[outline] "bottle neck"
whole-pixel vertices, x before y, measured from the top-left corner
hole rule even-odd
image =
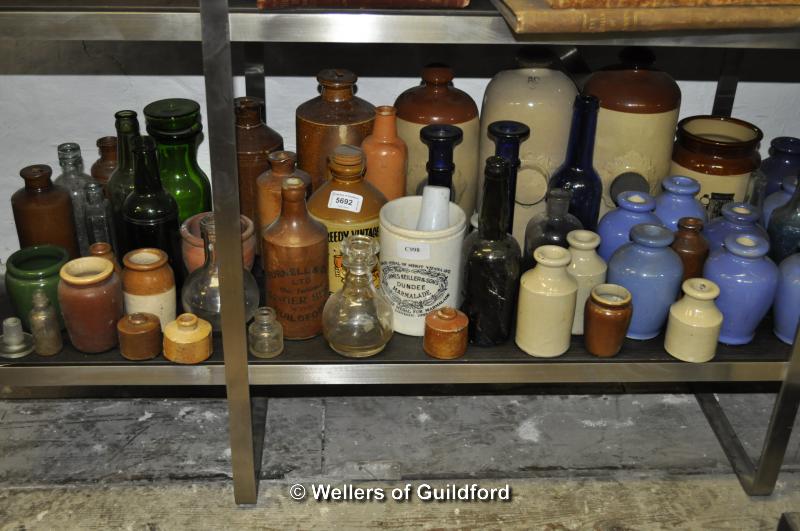
[[[484,197],[481,209],[478,229],[480,238],[488,240],[500,240],[505,237],[509,219],[510,206],[508,202],[508,194],[509,184],[507,178],[487,178],[484,182]]]
[[[582,261],[591,259],[595,253],[595,249],[579,249],[574,247],[570,247],[570,251],[571,255],[573,261]]]
[[[496,140],[496,146],[495,155],[499,156],[507,161],[512,171],[516,172],[520,165],[519,153],[520,149],[520,142],[518,138],[504,138]]]
[[[574,109],[567,152],[566,158],[566,162],[569,167],[584,168],[588,168],[592,167],[594,146],[597,121],[597,110],[585,105],[576,105]]]
[[[285,197],[289,194],[284,194],[282,201],[280,217],[298,220],[302,220],[308,218],[308,212],[306,206],[304,196],[299,199],[292,197]]]
[[[567,215],[569,207],[569,197],[559,197],[551,196],[547,198],[546,209],[547,217],[551,219],[559,219],[563,218]]]
[[[384,114],[378,113],[376,116],[373,128],[372,135],[377,138],[384,139],[392,139],[396,138],[396,117],[394,113],[388,114]]]
[[[158,162],[155,150],[148,150],[144,151],[136,151],[134,155],[134,187],[137,193],[142,194],[152,194],[160,192],[163,190],[160,179]]]
[[[99,152],[101,160],[105,162],[117,162],[117,145],[103,145],[99,148]]]
[[[134,163],[133,146],[135,142],[140,136],[138,132],[118,134],[117,156],[118,164],[118,168],[123,171],[128,171],[133,169]]]
[[[322,89],[321,96],[325,101],[334,102],[341,102],[349,100],[354,97],[354,85],[347,85],[349,86],[337,87],[329,87],[323,86]]]
[[[31,191],[40,191],[45,190],[51,188],[52,184],[51,177],[47,175],[39,175],[39,176],[27,178],[25,180],[25,189]]]
[[[565,266],[546,266],[542,264],[537,264],[536,269],[540,270],[539,273],[540,277],[551,280],[561,280],[568,276],[568,274]]]
[[[75,159],[64,160],[60,160],[59,162],[62,169],[62,175],[69,176],[77,176],[83,173],[84,168],[82,158],[73,158]]]
[[[428,185],[443,186],[443,187],[452,188],[452,180],[455,167],[453,159],[454,146],[452,142],[446,141],[439,141],[429,143],[429,158],[426,167],[428,174]]]
[[[208,269],[210,268],[214,271],[218,271],[218,266],[215,239],[215,235],[204,232],[203,234],[203,238],[205,249],[205,258],[204,267]]]
[[[798,210],[800,207],[800,182],[798,184],[788,203],[788,204],[792,210]]]

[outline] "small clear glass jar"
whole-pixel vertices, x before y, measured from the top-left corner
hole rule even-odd
[[[33,306],[29,314],[30,327],[34,342],[35,352],[40,355],[45,356],[50,356],[59,353],[63,347],[63,343],[60,325],[55,309],[48,298],[44,290],[38,289],[33,292],[32,301]]]
[[[254,321],[249,325],[248,332],[248,345],[250,354],[258,358],[267,359],[276,357],[283,352],[284,346],[282,325],[277,321],[275,309],[268,307],[261,307],[256,310]]]
[[[362,358],[374,355],[383,350],[393,334],[393,313],[389,300],[382,292],[375,288],[372,271],[377,262],[377,256],[379,245],[377,240],[365,235],[349,235],[342,245],[345,275],[342,289],[330,296],[323,309],[323,333],[331,348],[343,356],[353,358]]]

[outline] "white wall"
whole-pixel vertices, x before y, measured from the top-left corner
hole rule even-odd
[[[23,184],[17,173],[24,166],[35,163],[48,163],[58,172],[56,146],[61,142],[76,141],[81,145],[88,168],[96,158],[96,138],[114,133],[114,113],[122,108],[140,111],[149,102],[166,97],[186,97],[202,102],[205,117],[203,77],[97,76],[0,76],[0,88],[0,202],[0,258],[5,260],[18,246],[9,200],[12,193]],[[766,154],[769,139],[782,135],[800,136],[800,87],[796,84],[743,83],[739,87],[733,115],[761,126],[767,140],[762,145],[762,154]],[[316,95],[316,81],[312,78],[283,77],[267,79],[267,106],[268,123],[283,135],[287,149],[295,150],[294,111],[299,104]],[[361,78],[358,95],[376,105],[391,104],[399,93],[419,81],[412,78]],[[710,113],[716,85],[708,82],[682,82],[683,99],[681,116]],[[488,79],[456,79],[456,85],[467,92],[480,104]],[[199,151],[199,164],[209,173],[208,143],[204,142]],[[243,79],[235,81],[236,95],[244,95]]]

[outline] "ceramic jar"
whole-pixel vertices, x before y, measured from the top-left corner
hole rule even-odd
[[[673,231],[677,230],[678,220],[684,217],[695,217],[704,222],[708,219],[705,208],[695,197],[700,190],[700,185],[694,178],[678,175],[667,177],[662,183],[663,192],[655,198],[656,206],[654,213],[661,221],[663,225]]]
[[[454,158],[455,169],[452,179],[455,202],[470,216],[475,209],[480,165],[478,158],[479,139],[481,134],[477,106],[469,95],[453,86],[454,72],[450,67],[438,65],[424,67],[422,74],[422,83],[403,92],[396,100],[394,106],[397,110],[397,133],[408,147],[408,166],[406,184],[406,195],[415,195],[427,176],[428,146],[422,142],[420,134],[423,127],[430,124],[447,124],[459,127],[463,133],[462,141],[455,147]]]
[[[753,206],[743,202],[730,202],[723,205],[721,209],[721,216],[711,220],[705,226],[703,230],[703,234],[706,238],[712,252],[722,246],[726,237],[732,233],[755,233],[765,238],[768,238],[766,231],[755,223],[759,218],[759,213]]]
[[[597,252],[607,262],[617,249],[630,241],[629,233],[632,227],[640,223],[661,224],[660,220],[653,212],[656,206],[654,198],[646,192],[626,191],[617,195],[616,201],[619,208],[607,212],[599,222],[597,232],[600,237],[600,245]]]
[[[117,260],[111,245],[105,242],[97,242],[90,245],[89,250],[89,255],[104,258],[110,261],[114,266],[115,272],[121,275],[122,273],[122,269]]]
[[[39,289],[43,290],[55,309],[62,328],[64,324],[57,298],[59,279],[59,272],[69,259],[69,255],[64,248],[51,245],[42,245],[25,248],[15,252],[9,256],[6,266],[5,283],[5,291],[8,296],[15,315],[19,316],[26,330],[30,330],[29,314],[33,306],[33,293]]]
[[[671,306],[665,336],[664,348],[672,356],[682,361],[698,363],[710,361],[714,357],[724,317],[713,301],[720,295],[720,288],[712,281],[702,278],[691,278],[683,282],[682,288],[684,296]]]
[[[150,313],[133,313],[124,316],[117,324],[120,353],[124,358],[134,361],[140,361],[154,358],[162,352],[162,326],[158,316]]]
[[[557,246],[545,245],[539,247],[534,251],[535,267],[522,275],[520,288],[515,341],[519,348],[531,356],[547,358],[559,356],[569,349],[578,287],[577,281],[566,271],[571,259],[570,251]]]
[[[796,178],[800,169],[800,139],[792,137],[778,137],[771,140],[769,151],[769,157],[763,160],[760,167],[760,172],[766,179],[766,185],[765,194],[771,194],[777,192],[780,188],[784,179],[787,177]]]
[[[213,352],[212,339],[212,327],[210,323],[190,313],[184,313],[164,328],[163,343],[163,350],[165,358],[175,363],[182,364],[198,364],[208,359]]]
[[[78,350],[87,353],[98,353],[106,351],[116,346],[118,341],[116,326],[123,313],[123,296],[120,278],[114,271],[113,265],[107,259],[96,257],[84,257],[67,262],[60,270],[60,282],[58,288],[58,300],[72,345]]]
[[[778,283],[778,268],[766,255],[769,249],[769,242],[758,234],[734,234],[727,235],[723,248],[713,252],[706,262],[704,268],[704,277],[716,283],[721,288],[717,304],[724,317],[719,341],[726,344],[735,345],[747,344],[753,339],[756,328],[772,305]]]
[[[784,177],[779,190],[772,193],[765,198],[762,207],[762,213],[760,223],[762,227],[767,228],[772,214],[774,210],[788,203],[796,189],[797,179],[797,175]]]
[[[628,289],[632,295],[633,314],[627,337],[632,339],[643,340],[650,339],[658,335],[665,323],[671,305],[678,296],[683,274],[682,262],[676,253],[669,247],[674,239],[672,232],[662,226],[650,224],[642,224],[634,227],[631,231],[632,242],[623,246],[616,251],[609,262],[607,278],[609,283],[618,284]]]
[[[624,287],[613,284],[601,284],[593,287],[584,309],[584,345],[590,354],[600,357],[613,357],[621,350],[633,314],[632,299],[631,293]]]
[[[205,261],[205,246],[200,231],[200,224],[203,218],[211,214],[210,212],[202,212],[187,219],[181,224],[180,233],[182,241],[182,251],[183,261],[188,273],[192,272],[202,266]],[[247,270],[252,269],[255,257],[256,245],[256,239],[254,223],[243,214],[240,218],[243,267]]]
[[[567,236],[571,257],[571,261],[566,271],[574,278],[578,286],[572,331],[572,335],[582,335],[584,331],[584,308],[592,290],[596,286],[605,282],[607,269],[607,264],[598,254],[596,250],[601,243],[601,238],[595,233],[585,230],[573,230]]]
[[[468,341],[468,328],[469,320],[463,312],[449,306],[445,306],[430,312],[425,318],[425,328],[423,340],[423,349],[430,357],[447,360],[459,358],[465,354]]]
[[[779,278],[773,310],[774,318],[774,334],[782,341],[790,345],[794,343],[800,318],[800,254],[796,253],[783,260],[779,267]]]
[[[744,201],[752,171],[759,167],[760,161],[758,147],[763,135],[759,128],[742,120],[721,116],[696,116],[685,118],[678,123],[675,143],[672,157],[671,174],[688,176],[697,179],[701,186],[700,199],[707,209],[708,217],[712,219],[719,215],[723,204],[733,201]]]
[[[678,225],[678,229],[674,234],[674,240],[671,246],[673,250],[677,253],[683,264],[683,279],[684,281],[690,278],[702,277],[703,267],[706,260],[709,254],[709,243],[701,233],[703,226],[703,222],[698,218],[686,217],[679,220]]]
[[[310,197],[312,188],[311,175],[297,168],[296,163],[297,157],[295,153],[281,150],[269,154],[270,169],[259,176],[256,182],[257,202],[257,218],[253,219],[257,227],[257,241],[263,233],[278,217],[281,211],[282,197],[282,185],[285,179],[292,177],[301,179],[306,184],[306,200]]]
[[[175,321],[176,309],[176,290],[174,274],[168,263],[168,256],[164,251],[154,248],[144,248],[132,251],[126,254],[123,259],[124,267],[122,278],[125,312],[129,314],[138,313],[147,313],[156,315],[159,319],[162,330],[168,322]]]
[[[406,179],[408,152],[406,144],[397,134],[396,109],[391,106],[379,106],[376,110],[376,118],[372,134],[362,141],[361,147],[365,154],[366,162],[366,169],[365,180],[374,186],[390,201],[404,196],[406,192]]]

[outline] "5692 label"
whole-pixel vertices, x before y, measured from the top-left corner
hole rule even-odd
[[[356,213],[361,211],[363,201],[363,197],[360,195],[342,191],[332,191],[329,197],[327,208],[334,209],[344,210]]]

